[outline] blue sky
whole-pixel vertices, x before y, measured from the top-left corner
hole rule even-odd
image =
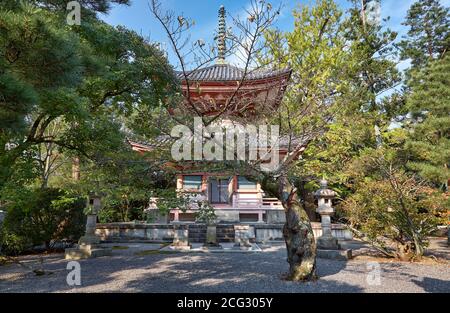
[[[196,24],[192,34],[192,40],[204,39],[206,41],[210,42],[214,31],[217,26],[217,12],[221,4],[224,5],[229,13],[234,16],[239,15],[243,16],[243,10],[250,1],[246,0],[161,0],[163,9],[172,10],[177,14],[186,16],[195,20]],[[152,41],[168,43],[167,37],[159,24],[152,15],[149,9],[148,0],[132,0],[132,6],[117,6],[113,8],[109,15],[101,16],[105,21],[113,25],[123,25],[138,32],[145,37],[149,37]],[[383,18],[390,16],[390,21],[385,25],[396,31],[401,35],[405,33],[405,27],[400,24],[406,15],[408,9],[415,0],[381,0],[381,13]],[[292,10],[300,4],[310,4],[316,2],[313,0],[273,0],[269,1],[274,7],[282,3],[283,9],[275,25],[282,30],[290,31],[293,27],[293,23]],[[348,0],[337,0],[338,5],[345,10],[349,5]],[[169,47],[169,59],[175,65],[175,59]],[[441,0],[441,3],[446,6],[450,6],[450,0]],[[408,66],[404,65],[400,67]]]

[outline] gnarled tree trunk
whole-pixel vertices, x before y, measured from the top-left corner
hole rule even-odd
[[[278,179],[279,188],[279,192],[285,212],[286,218],[286,222],[283,228],[283,233],[286,245],[288,258],[287,260],[290,266],[288,279],[295,281],[302,281],[316,279],[316,245],[313,232],[309,218],[298,199],[297,191],[288,180],[285,176]]]
[[[316,245],[313,232],[309,218],[298,199],[297,190],[289,181],[286,176],[281,176],[274,184],[265,179],[262,183],[263,190],[280,199],[284,208],[286,217],[286,222],[283,228],[283,233],[286,245],[289,267],[289,272],[287,279],[295,281],[304,281],[311,280],[316,278]]]

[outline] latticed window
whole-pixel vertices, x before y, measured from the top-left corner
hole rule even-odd
[[[209,194],[210,198],[209,199],[211,203],[219,204],[220,203],[228,203],[229,199],[229,191],[228,191],[230,180],[229,178],[224,179],[222,178],[212,178],[211,180],[210,178],[209,190]]]

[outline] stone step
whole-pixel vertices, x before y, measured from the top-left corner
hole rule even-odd
[[[189,238],[190,242],[195,243],[200,243],[206,241],[206,237],[207,227],[203,225],[189,225]],[[218,225],[216,229],[217,233],[217,238],[218,242],[234,242],[234,226],[227,226],[229,225],[224,226]]]
[[[200,225],[189,225],[189,232],[188,237],[189,235],[189,241],[192,243],[198,243],[205,242],[206,240],[206,226]]]
[[[235,238],[234,226],[222,226],[217,228],[217,236],[218,242],[234,242]]]

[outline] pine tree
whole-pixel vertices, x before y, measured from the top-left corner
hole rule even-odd
[[[54,144],[59,150],[94,159],[111,152],[116,152],[125,145],[123,126],[141,133],[146,133],[150,127],[152,109],[160,106],[177,87],[173,70],[160,50],[136,33],[123,27],[116,28],[105,23],[95,15],[99,12],[107,12],[113,3],[127,3],[127,0],[90,0],[80,1],[83,6],[81,25],[67,25],[66,1],[56,0],[25,1],[5,0],[0,3],[0,147],[0,188],[14,176],[18,164],[33,164],[28,160],[24,161],[26,156],[36,156],[35,150],[44,144]],[[56,136],[47,132],[56,122],[63,126]]]
[[[441,5],[438,0],[419,0],[412,5],[408,11],[406,21],[402,24],[410,27],[406,37],[400,44],[402,60],[411,59],[412,65],[412,69],[419,69],[424,66],[431,60],[442,57],[448,49],[450,44],[450,32],[449,9]]]
[[[444,58],[434,61],[427,67],[413,75],[409,85],[411,89],[411,93],[407,100],[407,105],[411,113],[410,134],[405,147],[410,161],[407,165],[413,170],[418,172],[422,177],[440,186],[447,188],[450,175],[448,167],[450,162],[450,78],[450,56],[446,55]]]

